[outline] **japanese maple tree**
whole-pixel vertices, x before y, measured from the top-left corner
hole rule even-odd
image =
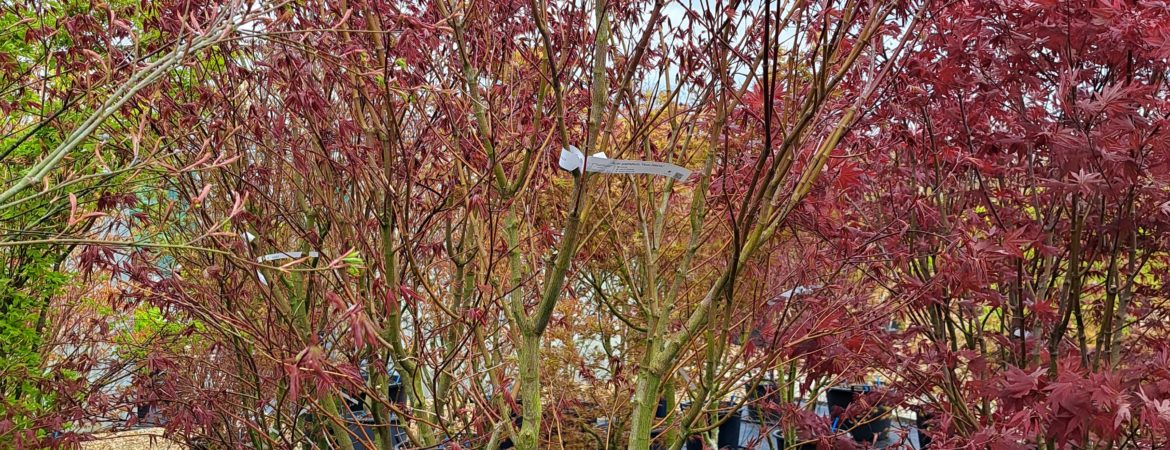
[[[866,267],[910,325],[898,350],[906,359],[886,369],[899,374],[902,388],[937,416],[931,432],[965,448],[1156,447],[1167,443],[1166,314],[1167,229],[1170,224],[1170,149],[1167,145],[1167,41],[1170,11],[1164,2],[967,2],[951,4],[936,16],[885,100],[847,146],[869,156],[846,168],[859,182],[873,184],[851,196],[857,208],[870,214],[859,229],[894,234],[877,242],[880,259]]]

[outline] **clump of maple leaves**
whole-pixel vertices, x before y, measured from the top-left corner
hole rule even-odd
[[[938,419],[932,430],[949,445],[967,448],[1032,448],[1039,443],[1061,447],[1143,448],[1165,446],[1170,432],[1170,330],[1166,312],[1170,211],[1170,95],[1166,80],[1170,50],[1170,6],[1164,2],[1093,1],[977,2],[953,3],[931,20],[930,28],[887,98],[846,146],[850,152],[867,156],[841,162],[837,179],[848,180],[847,194],[860,209],[843,225],[856,228],[856,241],[876,234],[868,268],[909,325],[898,345],[897,386],[911,399],[918,398]]]

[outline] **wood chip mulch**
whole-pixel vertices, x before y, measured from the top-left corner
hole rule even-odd
[[[146,428],[141,429],[110,433],[103,433],[94,435],[92,440],[81,443],[81,450],[187,450],[187,446],[162,437],[163,428]]]

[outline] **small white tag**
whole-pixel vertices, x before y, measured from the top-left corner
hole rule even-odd
[[[284,252],[267,254],[257,259],[257,263],[262,263],[286,259],[294,259],[299,258],[305,255],[305,253],[298,251],[294,251],[290,252]],[[257,270],[257,275],[261,284],[268,285],[267,280],[259,270]],[[316,251],[309,251],[307,256],[315,258],[321,255]]]
[[[299,251],[275,253],[262,256],[257,261],[261,263],[285,259],[295,259],[304,256],[304,253]],[[319,253],[315,251],[309,251],[307,257],[320,257]]]
[[[562,149],[558,163],[563,170],[570,171],[579,170],[585,157],[582,152],[574,146],[570,145],[568,149]]]
[[[583,164],[587,172],[612,174],[644,174],[670,177],[678,181],[685,181],[691,176],[691,170],[669,163],[634,160],[607,159],[604,153],[598,153],[587,158],[583,154],[577,147],[571,145],[566,149],[562,149],[558,163],[561,168],[568,171],[579,170]]]

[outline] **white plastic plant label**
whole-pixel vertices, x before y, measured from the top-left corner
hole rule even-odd
[[[297,251],[292,251],[290,252],[283,252],[273,253],[262,256],[257,259],[257,263],[263,263],[286,259],[296,259],[307,255],[303,252]],[[257,275],[261,284],[268,285],[267,280],[259,270],[257,270]],[[314,258],[321,257],[318,251],[309,251],[307,254],[308,257]]]
[[[560,154],[558,163],[560,168],[567,171],[572,171],[579,170],[584,160],[584,155],[579,149],[574,146],[571,146],[567,149],[562,149]]]
[[[297,251],[293,251],[291,252],[285,252],[268,254],[258,258],[258,262],[262,263],[267,262],[285,259],[293,259],[300,258],[305,255],[303,252]],[[310,251],[307,255],[309,257],[319,257],[319,253],[315,251]]]
[[[586,158],[582,152],[573,145],[566,149],[562,149],[558,163],[561,168],[568,171],[579,170],[584,164],[586,172],[612,174],[643,174],[663,176],[672,178],[678,181],[685,181],[690,177],[691,171],[687,169],[670,163],[633,160],[607,159],[603,153],[599,153]]]

